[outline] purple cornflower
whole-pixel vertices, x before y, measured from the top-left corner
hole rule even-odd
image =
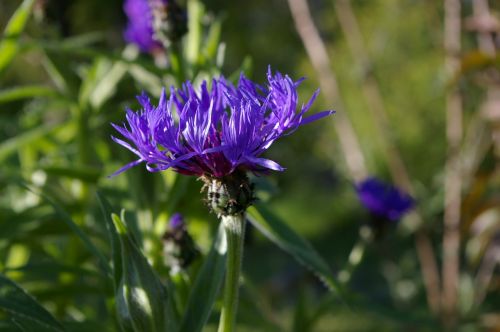
[[[113,124],[114,128],[128,141],[113,137],[114,141],[133,152],[138,159],[118,170],[115,175],[143,162],[151,173],[171,168],[180,173],[215,178],[220,178],[230,174],[237,170],[249,170],[256,173],[261,173],[270,170],[283,171],[283,167],[271,160],[260,157],[276,140],[291,133],[300,126],[332,114],[334,111],[324,111],[305,118],[304,116],[320,91],[315,92],[308,103],[299,107],[297,92],[297,88],[302,80],[294,81],[288,76],[277,73],[273,75],[269,67],[267,78],[267,87],[260,86],[249,80],[242,74],[237,85],[234,86],[222,77],[212,80],[210,89],[206,81],[201,84],[201,91],[197,92],[188,80],[181,89],[171,88],[170,97],[163,90],[157,107],[152,105],[148,97],[143,93],[138,99],[143,108],[140,112],[134,112],[128,108],[126,117],[128,123],[121,127]]]
[[[171,229],[178,229],[183,228],[185,224],[184,221],[184,217],[179,213],[174,213],[169,220],[169,225]]]
[[[411,196],[395,187],[387,184],[381,181],[376,178],[370,177],[357,184],[356,189],[359,199],[364,206],[375,216],[385,218],[394,221],[398,220],[414,206],[414,202]]]
[[[127,42],[135,44],[144,52],[152,52],[161,48],[162,46],[159,42],[154,39],[153,20],[153,11],[149,0],[125,0],[124,6],[124,10],[129,20],[126,28],[124,32],[124,37]],[[166,4],[168,0],[156,0]]]

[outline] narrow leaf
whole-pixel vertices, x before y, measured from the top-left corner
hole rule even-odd
[[[66,177],[74,179],[78,179],[86,182],[95,183],[99,178],[101,173],[100,169],[94,167],[71,165],[53,165],[49,166],[44,166],[40,168],[50,175],[54,175],[60,177]]]
[[[202,330],[211,313],[213,305],[217,297],[224,277],[225,267],[226,243],[223,227],[221,226],[218,231],[218,233],[213,245],[202,266],[197,276],[188,300],[186,310],[183,316],[184,318],[181,324],[180,332],[197,332]]]
[[[215,62],[216,57],[218,48],[220,43],[220,38],[222,27],[222,21],[219,17],[210,25],[210,29],[207,37],[205,42],[204,53],[209,61]]]
[[[42,306],[38,302],[19,286],[14,282],[6,277],[2,274],[0,274],[0,307],[14,316],[16,322],[29,321],[24,325],[35,326],[42,326],[48,328],[45,330],[58,331],[64,331],[63,326]],[[34,323],[29,323],[30,319]]]
[[[15,331],[30,332],[54,332],[54,329],[43,324],[30,318],[21,317],[17,317],[13,319],[12,320],[13,324],[19,328],[20,329]]]
[[[31,12],[35,0],[24,0],[15,12],[7,24],[4,33],[4,37],[0,44],[0,75],[11,62],[17,53],[19,48],[19,44],[17,40],[24,29]]]
[[[121,254],[120,241],[111,217],[113,213],[111,206],[107,200],[101,192],[97,192],[97,198],[100,204],[101,210],[109,236],[110,241],[112,249],[113,271],[113,275],[115,290],[116,291],[120,283],[122,276],[122,267]]]
[[[103,273],[107,276],[111,276],[111,271],[108,263],[105,257],[98,248],[94,245],[90,239],[72,219],[68,213],[49,197],[46,194],[38,192],[26,185],[23,185],[26,189],[43,198],[53,207],[56,213],[66,224],[80,239],[89,252],[93,254],[98,260],[99,265]]]
[[[340,286],[333,277],[333,273],[328,265],[309,243],[294,231],[286,224],[273,214],[267,209],[261,205],[257,205],[249,208],[247,212],[250,222],[266,236],[284,250],[290,254],[299,262],[311,270],[330,290],[340,294]]]
[[[12,138],[6,140],[0,143],[0,162],[1,162],[12,154],[16,152],[21,148],[28,144],[40,139],[47,135],[58,127],[55,125],[45,125],[29,130],[28,130],[23,133]]]
[[[188,19],[188,32],[185,49],[185,56],[187,61],[191,64],[195,64],[199,61],[201,41],[202,29],[201,25],[202,17],[204,13],[204,9],[203,5],[200,1],[196,0],[189,0],[187,4],[189,14]]]
[[[25,99],[37,97],[51,97],[57,95],[53,88],[47,86],[41,85],[28,85],[24,86],[14,87],[0,91],[0,103],[4,103],[22,99]]]

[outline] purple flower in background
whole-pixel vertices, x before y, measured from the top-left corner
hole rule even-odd
[[[148,0],[125,0],[124,7],[124,11],[128,18],[128,24],[124,32],[124,37],[127,42],[135,44],[144,52],[151,52],[162,47],[160,43],[153,38],[154,34],[153,27],[153,14],[151,5]],[[166,4],[168,0],[155,0],[160,1]]]
[[[356,189],[359,199],[364,206],[374,215],[394,221],[398,220],[414,206],[414,201],[408,194],[401,191],[397,188],[387,184],[375,178],[368,178],[357,184]]]
[[[297,88],[302,80],[294,81],[288,76],[277,73],[273,75],[269,68],[267,76],[267,87],[260,86],[249,80],[242,74],[237,85],[233,85],[222,77],[212,80],[210,89],[207,82],[202,83],[200,91],[196,91],[189,81],[184,84],[182,89],[172,88],[169,97],[164,90],[156,107],[144,93],[137,98],[142,106],[140,113],[127,109],[127,125],[112,125],[126,140],[112,137],[114,141],[133,152],[139,158],[120,169],[115,175],[143,162],[151,173],[171,168],[180,173],[215,178],[220,178],[230,174],[237,170],[249,170],[258,174],[270,170],[283,171],[283,167],[271,160],[260,157],[276,140],[291,133],[300,126],[332,114],[334,111],[324,111],[308,117],[304,116],[318,94],[317,90],[307,104],[299,106]]]
[[[176,213],[172,215],[169,221],[169,225],[171,229],[178,229],[183,228],[185,224],[184,222],[184,218],[181,213]]]

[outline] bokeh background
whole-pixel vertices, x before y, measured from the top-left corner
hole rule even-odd
[[[179,2],[200,13],[201,44],[214,34],[220,38],[208,56],[204,47],[192,73],[200,73],[194,81],[219,73],[235,78],[242,69],[255,80],[263,83],[268,65],[297,79],[307,77],[300,90],[303,102],[322,84],[321,77],[337,78],[338,90],[323,89],[311,112],[336,109],[334,116],[306,126],[280,141],[265,155],[288,169],[284,172],[255,178],[259,200],[313,245],[337,275],[349,264],[353,248],[360,240],[360,230],[370,226],[370,215],[359,202],[354,189],[357,178],[345,161],[357,151],[343,149],[336,122],[347,118],[364,156],[363,173],[393,183],[409,184],[390,160],[401,157],[417,205],[413,215],[388,225],[383,234],[363,245],[363,254],[346,285],[350,306],[333,299],[311,272],[250,227],[244,265],[245,282],[239,319],[241,331],[440,331],[444,326],[462,331],[499,330],[500,326],[499,268],[500,232],[499,152],[500,70],[499,63],[500,3],[493,1],[460,0],[458,33],[461,46],[457,53],[445,48],[445,23],[448,12],[443,1],[390,0],[386,1],[308,1],[310,15],[328,55],[328,72],[319,72],[298,31],[305,23],[294,19],[289,5],[305,3],[297,0],[238,1]],[[0,271],[21,285],[73,331],[87,331],[95,327],[111,331],[116,330],[110,294],[96,274],[96,263],[64,222],[54,204],[76,222],[105,253],[108,246],[95,191],[103,192],[118,210],[125,209],[153,260],[161,260],[153,225],[164,225],[173,212],[183,212],[193,238],[204,253],[208,250],[218,221],[207,212],[200,193],[201,183],[194,178],[178,177],[173,173],[151,174],[140,166],[114,178],[106,177],[134,157],[109,139],[113,131],[109,123],[122,123],[126,106],[137,109],[136,95],[145,90],[157,99],[161,85],[179,84],[156,64],[151,54],[139,54],[124,42],[122,32],[127,21],[120,0],[38,0],[17,42],[18,48],[12,61],[0,73]],[[453,230],[460,238],[457,299],[451,312],[431,306],[429,292],[441,302],[448,275],[443,273],[446,206],[450,177],[461,182],[458,189],[459,226]],[[4,28],[21,1],[0,1],[0,29]],[[437,293],[425,285],[422,264],[437,268]],[[457,143],[447,137],[458,114],[464,119]],[[450,96],[459,96],[463,105],[450,119]],[[11,329],[8,314],[0,312],[3,330]]]

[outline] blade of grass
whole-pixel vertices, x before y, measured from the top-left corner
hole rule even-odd
[[[12,16],[7,25],[4,32],[4,37],[0,43],[0,75],[4,71],[11,62],[19,50],[19,45],[17,40],[25,27],[31,12],[35,0],[24,0]]]

